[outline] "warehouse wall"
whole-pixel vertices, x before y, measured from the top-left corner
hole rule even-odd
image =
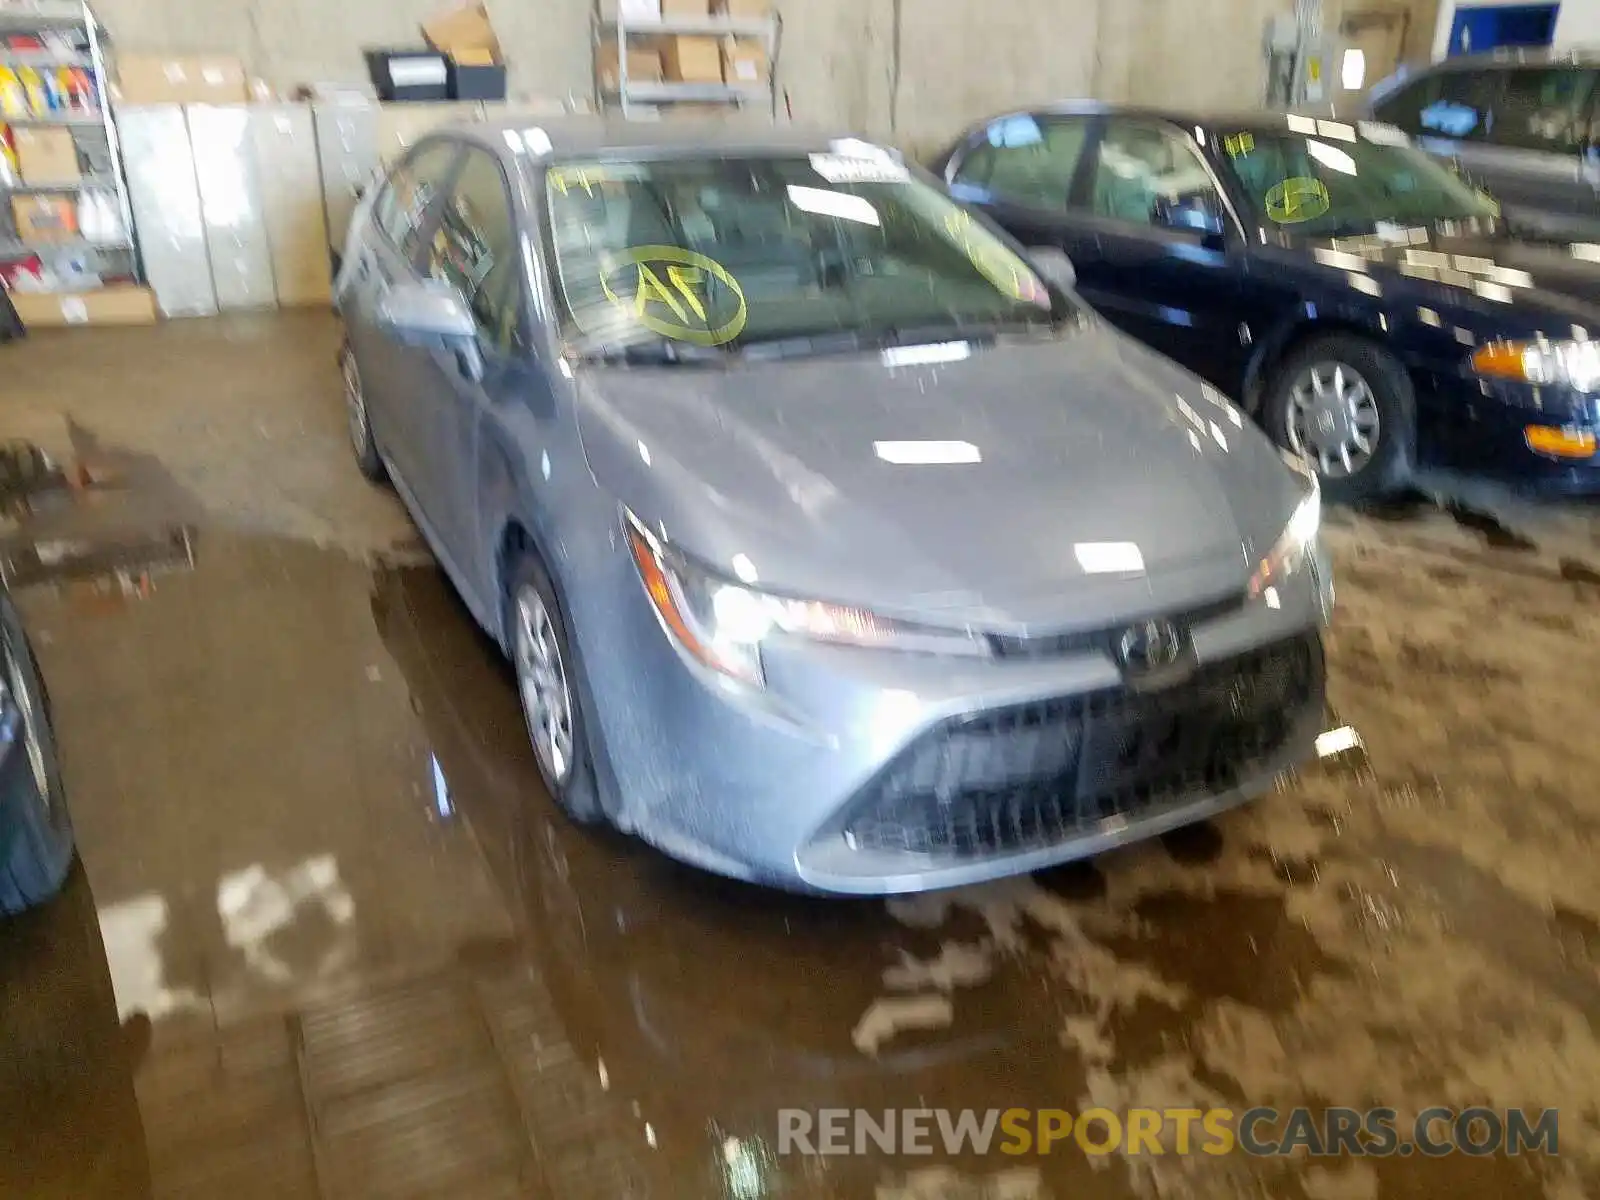
[[[1600,47],[1600,0],[1563,0],[1557,15],[1557,21],[1554,36],[1554,44],[1559,47]]]
[[[1110,99],[1246,106],[1262,95],[1261,33],[1268,14],[1291,9],[1293,0],[776,0],[786,19],[780,77],[798,120],[856,129],[917,144],[940,140],[980,113],[1046,98],[1097,95]],[[281,88],[308,81],[362,81],[361,46],[413,44],[419,20],[442,5],[435,0],[97,0],[97,9],[123,49],[241,52],[253,70]],[[487,0],[513,68],[513,90],[524,98],[591,95],[590,0]]]

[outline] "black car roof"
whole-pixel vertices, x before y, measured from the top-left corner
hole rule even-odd
[[[979,128],[1010,116],[1091,116],[1100,115],[1160,121],[1187,127],[1197,127],[1212,131],[1258,131],[1286,129],[1290,117],[1299,117],[1325,121],[1335,120],[1342,124],[1350,123],[1344,118],[1330,117],[1328,113],[1261,110],[1206,110],[1124,105],[1085,100],[1066,100],[995,115],[974,127]]]
[[[1527,66],[1600,66],[1600,47],[1588,46],[1565,48],[1558,50],[1547,47],[1506,47],[1484,54],[1451,56],[1434,63],[1413,67],[1409,73],[1412,77],[1438,71]]]

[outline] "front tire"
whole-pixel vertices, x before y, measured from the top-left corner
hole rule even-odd
[[[21,774],[27,783],[21,796],[0,797],[0,805],[9,810],[4,819],[12,825],[10,846],[0,864],[0,912],[10,916],[42,903],[59,893],[70,871],[75,855],[74,835],[66,804],[57,749],[50,718],[48,699],[20,619],[9,600],[0,600],[0,651],[11,704],[20,714],[21,734],[10,753],[24,755]]]
[[[349,437],[358,468],[364,477],[374,483],[386,480],[386,470],[372,432],[363,384],[356,358],[347,340],[341,348],[339,358],[340,369],[343,382]]]
[[[555,802],[575,824],[594,825],[605,819],[597,788],[592,757],[578,697],[575,661],[562,610],[546,571],[534,556],[527,553],[516,563],[506,601],[507,639],[525,720],[539,770]]]
[[[1403,365],[1385,349],[1365,339],[1349,335],[1330,335],[1308,342],[1286,358],[1274,374],[1263,398],[1265,428],[1274,441],[1306,461],[1317,474],[1324,493],[1333,501],[1347,503],[1374,499],[1401,489],[1410,478],[1414,453],[1414,390]]]

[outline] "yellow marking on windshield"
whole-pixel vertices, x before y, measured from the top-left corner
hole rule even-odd
[[[1224,148],[1228,155],[1235,158],[1247,155],[1255,149],[1255,140],[1253,134],[1247,131],[1228,135],[1224,140]]]
[[[1287,179],[1268,190],[1264,198],[1265,208],[1270,219],[1279,224],[1293,224],[1315,219],[1329,212],[1331,200],[1325,186],[1318,180],[1308,177],[1295,177]]]
[[[600,286],[609,301],[645,327],[664,337],[707,346],[721,345],[739,336],[748,321],[748,306],[743,290],[733,275],[718,262],[702,254],[672,246],[639,246],[603,257],[599,277]],[[737,309],[728,321],[714,327],[704,296],[712,280],[725,286],[737,300]]]
[[[569,194],[569,188],[582,188],[588,195],[593,196],[595,186],[616,179],[612,173],[592,168],[579,168],[577,169],[553,169],[548,173],[549,183],[564,196]]]
[[[997,289],[1018,301],[1048,305],[1047,295],[1031,272],[1026,271],[1022,263],[998,243],[987,237],[968,212],[956,208],[947,215],[944,222],[945,228],[964,255]]]

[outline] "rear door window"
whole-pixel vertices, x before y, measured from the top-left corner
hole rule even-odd
[[[1485,96],[1492,93],[1499,71],[1448,70],[1429,73],[1403,87],[1376,107],[1378,118],[1414,136],[1455,139],[1482,139],[1486,125]]]
[[[977,202],[1002,201],[1050,211],[1063,211],[1087,141],[1089,119],[1076,117],[1040,118],[1025,114],[1003,118],[990,125],[983,140],[964,157],[952,179],[952,192],[960,198]]]
[[[1595,71],[1576,67],[1551,67],[1547,68],[1520,68],[1501,72],[1486,107],[1483,141],[1510,147],[1572,153],[1580,151],[1587,140],[1589,103],[1595,88]]]

